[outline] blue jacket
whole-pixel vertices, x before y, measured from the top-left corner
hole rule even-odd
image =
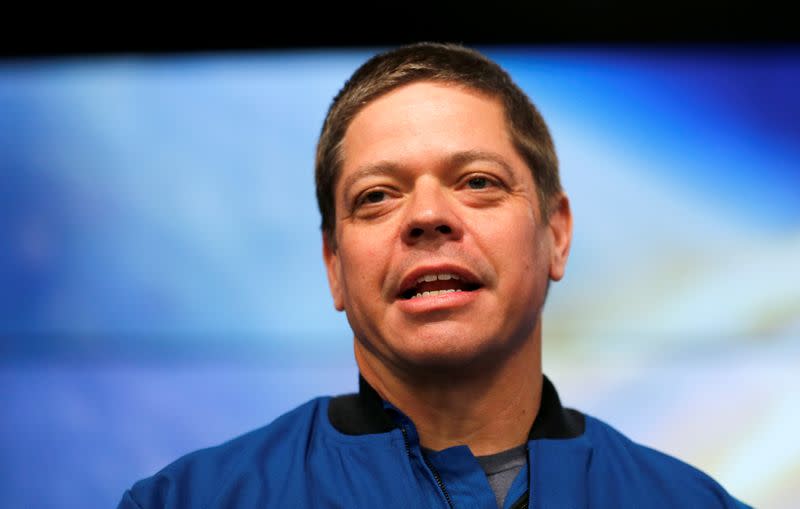
[[[185,508],[201,509],[328,508],[475,508],[496,508],[496,501],[485,474],[467,446],[459,446],[423,455],[414,424],[360,378],[360,393],[346,396],[317,398],[276,419],[273,423],[223,444],[186,455],[150,477],[138,482],[124,494],[118,509]],[[748,507],[730,496],[720,485],[704,473],[672,457],[637,444],[598,419],[563,407],[553,386],[545,376],[540,409],[528,437],[528,463],[514,481],[506,498],[506,508],[739,508]]]

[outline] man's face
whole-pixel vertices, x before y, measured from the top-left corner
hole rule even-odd
[[[512,145],[501,103],[480,93],[454,85],[420,82],[400,87],[368,104],[353,120],[343,140],[343,165],[335,190],[335,248],[326,242],[323,250],[336,309],[344,310],[356,337],[356,350],[362,349],[384,365],[403,369],[476,366],[511,354],[526,341],[537,341],[536,330],[549,279],[561,279],[569,248],[571,220],[567,199],[561,196],[547,225],[540,219],[536,188],[529,169]]]

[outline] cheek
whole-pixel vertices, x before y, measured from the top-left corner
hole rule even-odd
[[[344,287],[357,294],[358,288],[380,287],[380,270],[384,265],[383,260],[385,253],[376,245],[363,243],[355,244],[351,242],[348,249],[341,249],[341,277]]]
[[[541,239],[537,237],[537,226],[533,217],[525,212],[514,214],[491,216],[483,222],[482,233],[478,230],[477,235],[486,239],[487,245],[496,250],[502,250],[508,258],[512,256],[519,260],[531,260],[535,252],[540,250]]]
[[[515,287],[520,297],[531,290],[532,283],[541,280],[543,275],[547,272],[544,244],[544,238],[541,233],[543,229],[536,224],[534,217],[524,211],[517,213],[494,217],[482,224],[483,233],[476,231],[476,236],[482,240],[483,247],[490,255],[501,279],[501,283]]]

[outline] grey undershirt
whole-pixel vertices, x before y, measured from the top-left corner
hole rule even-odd
[[[498,507],[502,509],[508,492],[514,480],[522,468],[527,462],[527,446],[525,444],[514,448],[494,454],[483,456],[477,456],[476,458],[486,474],[490,485],[495,495]]]

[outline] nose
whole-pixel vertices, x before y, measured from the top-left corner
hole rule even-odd
[[[405,243],[412,245],[430,241],[435,242],[459,239],[463,233],[461,222],[454,208],[454,204],[448,196],[447,191],[437,179],[430,179],[420,178],[416,184],[407,206],[403,237]]]

